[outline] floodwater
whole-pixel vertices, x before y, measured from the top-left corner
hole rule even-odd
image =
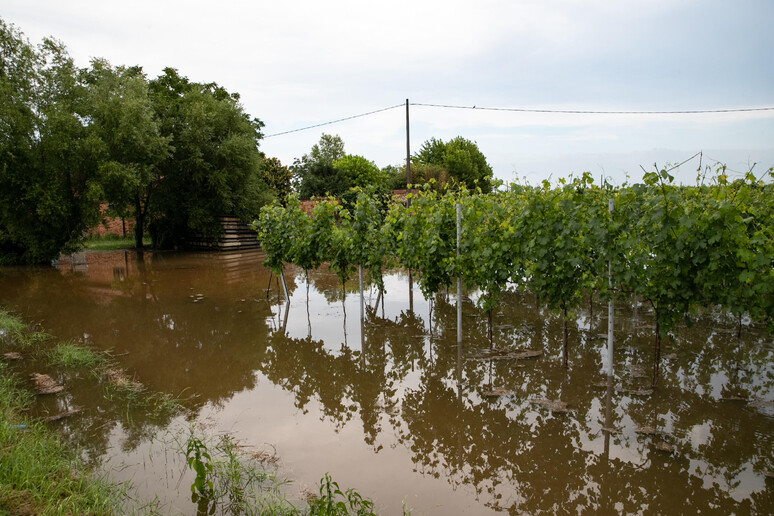
[[[288,267],[285,272],[291,299],[288,306],[277,282],[262,265],[262,253],[137,253],[123,251],[79,254],[60,261],[56,268],[0,268],[0,304],[62,340],[72,339],[112,353],[129,375],[149,389],[183,398],[187,415],[168,417],[130,411],[89,388],[85,378],[59,376],[67,391],[46,399],[45,413],[79,406],[84,411],[54,424],[119,480],[131,480],[140,499],[157,501],[161,512],[194,513],[184,459],[173,453],[176,429],[196,425],[215,434],[229,433],[249,450],[266,451],[278,458],[279,475],[291,480],[285,492],[299,500],[303,489],[313,490],[326,471],[343,487],[352,487],[373,501],[381,514],[400,514],[404,504],[416,514],[673,513],[770,514],[774,512],[774,351],[770,334],[743,319],[741,338],[737,338],[737,320],[718,312],[705,313],[665,343],[659,385],[651,392],[653,321],[645,305],[615,307],[614,377],[605,376],[607,306],[586,300],[569,330],[569,366],[562,367],[562,320],[523,293],[509,292],[493,315],[492,343],[487,337],[488,317],[475,308],[475,293],[466,294],[463,304],[463,340],[457,344],[456,292],[440,294],[430,304],[402,271],[387,275],[385,299],[366,289],[363,326],[356,280],[348,283],[345,297],[334,274],[323,269],[310,274]],[[538,350],[542,355],[519,359],[513,351]]]

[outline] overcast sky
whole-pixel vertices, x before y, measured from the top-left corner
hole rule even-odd
[[[246,111],[264,122],[266,136],[404,103],[476,106],[476,110],[410,106],[412,153],[431,137],[447,140],[459,135],[477,142],[500,179],[526,178],[531,182],[589,171],[621,183],[627,174],[639,181],[643,167],[679,162],[703,150],[705,164],[716,159],[741,172],[757,161],[755,172],[774,166],[774,111],[680,115],[580,115],[485,111],[481,107],[608,111],[655,110],[660,111],[774,107],[774,0],[632,0],[390,1],[216,1],[3,0],[0,16],[17,26],[34,44],[51,35],[65,43],[78,66],[86,67],[92,57],[104,57],[114,65],[141,65],[151,79],[170,66],[194,81],[215,82],[240,95]],[[261,150],[287,164],[309,151],[323,132],[341,135],[348,153],[362,155],[381,166],[402,164],[406,154],[406,108],[400,107],[366,117],[262,140]],[[681,168],[679,178],[693,182],[698,159]]]

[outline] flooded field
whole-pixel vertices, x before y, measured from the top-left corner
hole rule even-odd
[[[138,499],[156,500],[161,512],[194,514],[185,459],[172,451],[190,424],[233,437],[248,449],[276,459],[288,496],[300,498],[304,489],[313,490],[326,471],[343,487],[352,487],[373,500],[380,514],[400,514],[404,504],[416,514],[671,513],[772,514],[774,503],[774,339],[762,328],[743,323],[737,338],[738,321],[722,313],[701,313],[696,324],[666,341],[658,388],[651,390],[653,322],[645,305],[616,306],[614,377],[605,375],[607,306],[587,300],[569,330],[569,367],[562,367],[562,318],[539,307],[528,294],[509,292],[493,316],[492,342],[488,337],[488,318],[474,306],[476,293],[466,293],[463,310],[463,340],[457,344],[456,293],[439,295],[430,304],[402,271],[387,275],[384,300],[367,289],[363,324],[355,281],[348,284],[346,297],[332,272],[285,270],[291,301],[286,303],[279,284],[262,265],[262,254],[137,253],[86,253],[61,260],[56,268],[0,268],[0,305],[62,340],[71,339],[112,353],[122,369],[148,389],[182,398],[188,413],[173,417],[152,410],[128,411],[91,388],[87,378],[60,377],[67,390],[45,400],[37,409],[41,414],[81,407],[83,412],[55,424],[117,480],[132,480]]]

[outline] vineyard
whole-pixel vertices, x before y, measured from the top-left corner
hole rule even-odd
[[[556,187],[545,181],[539,186],[511,184],[507,190],[486,194],[464,190],[442,194],[427,187],[410,199],[409,207],[361,190],[355,202],[348,206],[333,200],[319,201],[309,216],[295,199],[265,207],[254,225],[266,256],[265,264],[278,276],[287,262],[309,271],[327,262],[343,284],[362,266],[368,282],[383,291],[382,271],[389,268],[406,268],[417,278],[423,294],[430,298],[460,279],[468,289],[479,289],[478,306],[490,315],[505,290],[517,288],[531,292],[541,304],[563,315],[565,323],[587,298],[630,303],[634,297],[650,306],[655,322],[653,384],[658,380],[662,340],[706,307],[720,307],[734,315],[740,324],[744,315],[774,329],[774,171],[769,169],[763,179],[748,173],[743,179],[729,180],[722,167],[711,177],[699,178],[695,186],[677,185],[669,169],[646,173],[641,183],[619,186],[594,184],[590,174],[559,181]],[[566,364],[567,333],[565,329],[564,355]]]

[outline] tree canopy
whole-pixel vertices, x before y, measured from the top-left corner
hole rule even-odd
[[[343,197],[354,188],[373,188],[379,190],[383,190],[388,187],[389,174],[382,171],[373,162],[362,156],[344,153],[344,143],[338,135],[332,136],[327,134],[323,134],[318,144],[314,144],[309,154],[305,154],[302,158],[295,160],[292,169],[295,176],[295,186],[300,198],[322,197],[326,196]],[[348,195],[353,201],[354,196]]]
[[[416,162],[419,166],[417,171],[419,179],[428,179],[432,178],[439,182],[457,183],[471,189],[479,188],[485,193],[491,192],[493,186],[492,182],[493,172],[485,157],[478,148],[477,144],[460,136],[446,142],[433,138],[424,142],[419,151],[413,156],[412,163]]]
[[[264,157],[258,148],[263,123],[245,113],[240,103],[238,94],[233,94],[214,83],[203,84],[191,82],[172,68],[165,68],[164,74],[150,82],[151,98],[161,125],[161,133],[169,139],[174,150],[159,166],[163,179],[152,198],[151,235],[156,247],[170,247],[178,244],[188,233],[197,233],[209,236],[217,235],[220,229],[217,217],[223,215],[234,215],[247,222],[256,217],[261,207],[273,197],[263,179],[262,162]]]
[[[82,72],[88,89],[87,111],[90,120],[89,129],[97,144],[96,153],[100,178],[106,199],[120,216],[134,215],[136,219],[135,230],[135,245],[142,248],[145,220],[150,208],[150,198],[162,179],[158,165],[171,154],[170,137],[161,135],[159,122],[154,112],[145,77],[139,67],[112,67],[106,60],[94,59],[91,63],[91,68]]]
[[[136,217],[136,245],[141,248],[143,232],[149,227],[155,248],[176,246],[192,233],[215,236],[221,231],[218,216],[237,216],[247,223],[257,217],[261,207],[276,196],[286,196],[289,189],[289,169],[265,158],[259,149],[263,122],[246,114],[237,95],[214,83],[193,83],[170,67],[158,78],[148,81],[140,66],[113,66],[104,59],[93,59],[87,69],[77,69],[62,43],[48,39],[33,47],[18,29],[0,19],[0,263],[42,263],[56,258],[60,252],[77,249],[88,229],[100,222],[100,203],[107,200],[116,214]],[[313,149],[313,154],[330,162],[342,156],[323,146]]]
[[[39,46],[32,46],[16,28],[0,20],[0,263],[38,263],[53,260],[61,251],[75,248],[88,227],[99,222],[99,202],[102,195],[101,185],[97,179],[94,143],[84,122],[85,88],[78,82],[77,69],[61,42],[46,38]]]

